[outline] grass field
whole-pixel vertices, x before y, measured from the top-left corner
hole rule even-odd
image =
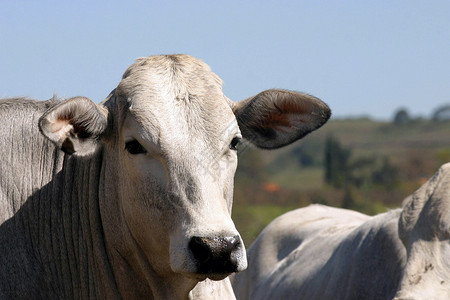
[[[450,161],[450,122],[436,122],[425,120],[416,120],[407,124],[399,125],[362,118],[358,119],[331,120],[322,128],[290,146],[274,151],[266,151],[247,148],[239,154],[239,165],[236,176],[235,193],[235,201],[233,211],[233,218],[245,241],[248,246],[265,226],[277,216],[292,209],[314,203],[322,203],[334,206],[343,206],[345,196],[350,198],[351,208],[370,214],[378,213],[393,207],[400,206],[403,198],[412,193],[444,163]],[[326,184],[324,177],[324,155],[326,140],[331,137],[339,141],[341,145],[351,152],[351,162],[363,158],[369,160],[385,158],[395,167],[399,174],[397,182],[389,187],[374,185],[364,185],[359,187],[345,186],[338,188]],[[305,166],[301,162],[304,156],[309,158],[310,164]],[[276,191],[264,189],[269,184],[277,187]]]

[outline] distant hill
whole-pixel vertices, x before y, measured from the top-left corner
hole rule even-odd
[[[403,198],[412,193],[444,163],[450,161],[450,121],[412,120],[404,124],[396,124],[371,120],[367,118],[359,119],[337,119],[329,121],[326,125],[293,145],[274,151],[262,151],[244,145],[239,153],[239,165],[236,176],[234,216],[238,229],[242,229],[244,237],[250,242],[268,222],[278,215],[288,210],[314,203],[324,203],[329,205],[354,209],[371,214],[382,212],[388,208],[400,206]],[[337,183],[325,182],[325,148],[332,144],[339,148],[329,150],[333,153],[340,151],[348,156],[337,175],[345,174]]]

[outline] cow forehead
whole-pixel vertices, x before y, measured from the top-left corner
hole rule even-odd
[[[143,95],[152,95],[156,98],[168,99],[168,96],[173,96],[178,100],[188,100],[192,96],[200,96],[210,94],[222,94],[222,82],[220,78],[214,74],[206,64],[199,60],[190,56],[184,55],[164,55],[162,56],[154,56],[146,58],[140,58],[125,71],[121,82],[118,87],[118,93],[124,96],[131,98],[136,102],[136,96]]]
[[[206,64],[199,60],[187,55],[170,55],[166,56],[155,56],[139,59],[127,69],[117,89],[120,101],[125,102],[121,106],[126,108],[122,117],[131,117],[137,120],[143,127],[147,127],[158,135],[174,134],[174,130],[185,135],[200,136],[207,135],[209,139],[217,139],[238,130],[236,120],[230,106],[229,101],[222,92],[222,80],[212,72]]]

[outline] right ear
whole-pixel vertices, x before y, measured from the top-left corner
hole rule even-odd
[[[323,102],[317,98],[307,94],[293,91],[274,89],[270,89],[262,92],[252,97],[240,102],[236,102],[232,103],[232,108],[238,122],[239,127],[242,133],[243,137],[259,148],[270,149],[274,149],[288,145],[317,129],[327,122],[331,115],[329,107]]]
[[[39,120],[39,127],[42,134],[54,143],[58,147],[65,152],[69,154],[74,154],[82,156],[91,154],[95,151],[100,141],[101,136],[105,133],[108,124],[106,111],[101,106],[96,104],[90,99],[83,97],[75,97],[61,103],[49,109]]]

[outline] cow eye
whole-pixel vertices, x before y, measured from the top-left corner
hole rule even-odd
[[[236,151],[237,149],[237,145],[240,143],[241,139],[242,138],[236,137],[234,138],[233,138],[231,142],[229,147],[231,148],[229,149]]]
[[[130,154],[135,155],[147,152],[141,144],[136,140],[132,140],[128,142],[126,142],[125,147],[125,148]]]

